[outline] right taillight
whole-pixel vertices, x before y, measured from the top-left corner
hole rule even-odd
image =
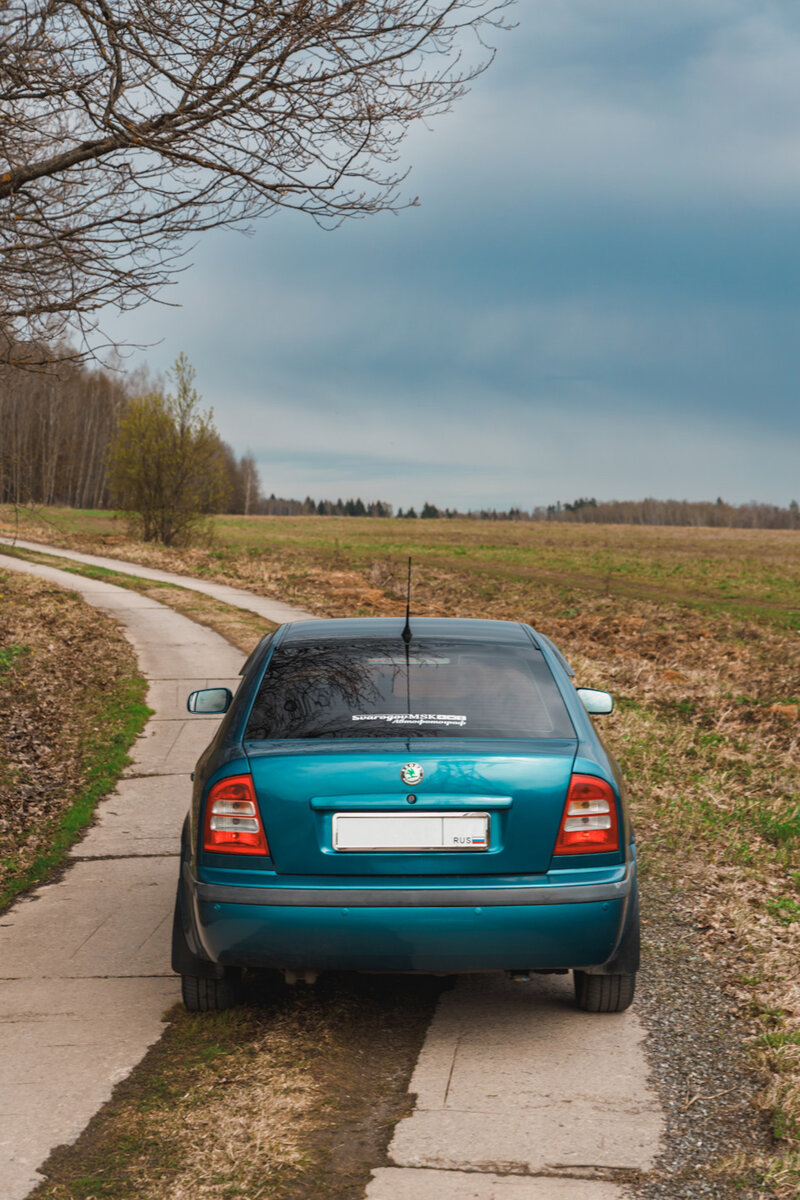
[[[203,850],[229,854],[251,854],[269,855],[269,849],[261,820],[251,775],[240,775],[226,777],[214,784],[210,790],[206,802],[203,843]]]
[[[603,779],[589,775],[573,774],[571,779],[554,852],[557,855],[610,852],[617,851],[619,846],[616,797],[612,787]]]

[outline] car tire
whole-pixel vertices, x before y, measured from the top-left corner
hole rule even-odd
[[[238,971],[227,971],[222,978],[206,978],[201,976],[182,974],[181,979],[182,996],[183,1002],[189,1012],[223,1011],[236,1005],[240,997],[240,976]]]
[[[629,1007],[634,997],[636,974],[590,974],[584,971],[574,970],[575,997],[579,1008],[589,1012],[622,1012]]]

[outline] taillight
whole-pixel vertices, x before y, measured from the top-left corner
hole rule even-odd
[[[207,798],[205,812],[203,850],[232,854],[254,854],[269,855],[269,849],[259,812],[252,777],[248,775],[238,775],[225,778],[212,785]]]
[[[619,843],[616,798],[612,787],[603,779],[589,775],[573,774],[571,779],[554,853],[561,855],[618,851]]]

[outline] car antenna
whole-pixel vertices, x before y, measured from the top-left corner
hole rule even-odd
[[[411,640],[410,617],[411,570],[411,566],[412,560],[410,555],[408,561],[407,592],[407,599],[405,624],[401,635],[407,648]]]
[[[411,716],[410,673],[410,655],[409,651],[411,638],[410,619],[411,564],[411,556],[409,556],[408,561],[407,594],[406,615],[405,624],[401,635],[405,645],[406,673],[407,707],[407,717]]]

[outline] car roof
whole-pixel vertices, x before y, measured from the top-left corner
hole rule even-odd
[[[435,638],[523,645],[530,645],[533,631],[518,622],[485,619],[416,617],[412,615],[410,622],[412,638]],[[335,639],[385,639],[400,638],[406,622],[402,617],[384,618],[350,618],[314,619],[291,623],[283,627],[283,643]]]

